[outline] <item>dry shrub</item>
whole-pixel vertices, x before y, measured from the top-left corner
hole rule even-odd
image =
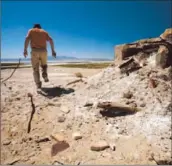
[[[78,72],[74,74],[76,75],[74,76],[81,78],[83,77],[82,73]]]

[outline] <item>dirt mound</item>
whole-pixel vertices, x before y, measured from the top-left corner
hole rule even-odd
[[[169,60],[167,60],[171,54],[170,50],[172,46],[168,43],[168,47],[162,46],[162,42],[159,43],[153,40],[152,39],[150,43],[147,40],[143,45],[141,51],[138,51],[137,43],[132,49],[137,51],[129,56],[123,59],[118,57],[114,67],[109,67],[103,70],[99,73],[89,78],[86,86],[78,90],[74,93],[66,97],[66,100],[71,101],[71,109],[74,110],[75,123],[84,122],[92,123],[90,121],[94,123],[98,121],[103,121],[104,125],[99,125],[97,135],[106,140],[117,138],[121,139],[126,136],[133,139],[139,135],[143,135],[151,146],[155,156],[159,159],[171,161],[171,116],[172,106],[171,101],[172,95],[171,91],[172,87],[171,83],[172,79],[172,67],[168,65]],[[101,114],[101,109],[97,107],[98,104],[103,102],[115,102],[133,108],[138,108],[138,112],[132,115],[111,113],[116,111],[111,108],[110,112],[105,114]],[[157,45],[154,48],[152,42]],[[145,63],[140,63],[142,59]],[[126,50],[126,47],[120,46]],[[129,45],[127,49],[132,48]],[[147,53],[143,52],[144,48]]]
[[[171,142],[170,138],[171,134],[171,77],[171,67],[163,70],[159,69],[153,69],[148,66],[132,73],[128,76],[119,74],[118,68],[109,67],[98,74],[88,79],[87,86],[82,89],[80,89],[73,94],[66,97],[71,100],[73,104],[72,109],[76,110],[75,111],[75,115],[80,117],[81,121],[91,119],[95,119],[100,117],[100,110],[96,108],[96,103],[106,101],[114,102],[114,101],[125,105],[134,106],[140,109],[140,112],[138,112],[134,115],[105,118],[105,120],[109,125],[101,126],[103,130],[107,131],[106,135],[106,139],[113,136],[121,135],[125,135],[133,137],[139,133],[144,135],[149,141],[151,145],[162,149],[157,152],[163,151],[167,153],[170,158],[171,150]],[[156,88],[151,87],[150,82],[150,78],[156,82]],[[93,107],[83,107],[87,103],[93,103]],[[128,93],[132,94],[129,98],[124,95]],[[101,133],[102,138],[104,133]]]

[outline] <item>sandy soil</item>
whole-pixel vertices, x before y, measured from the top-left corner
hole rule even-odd
[[[100,115],[99,110],[95,107],[84,107],[84,103],[91,101],[96,102],[99,100],[119,100],[120,96],[127,88],[134,88],[133,82],[127,83],[127,79],[120,76],[118,81],[118,76],[112,74],[112,69],[101,70],[89,69],[78,69],[49,67],[49,83],[43,83],[43,91],[46,95],[37,94],[32,74],[32,69],[18,69],[12,77],[5,84],[1,84],[1,160],[2,164],[48,164],[59,165],[59,162],[66,164],[157,164],[151,157],[153,153],[156,158],[164,160],[171,157],[171,147],[169,112],[167,116],[162,115],[163,119],[158,119],[159,115],[155,114],[154,117],[150,112],[154,108],[160,110],[159,106],[155,100],[151,110],[147,109],[152,103],[147,101],[146,111],[133,115],[107,118]],[[53,156],[51,154],[52,146],[57,142],[50,137],[51,134],[57,134],[62,135],[69,145],[69,147]],[[90,150],[90,146],[100,140],[105,140],[110,144],[115,145],[115,150],[108,148],[103,151],[96,152]],[[27,134],[27,128],[32,108],[28,93],[32,94],[36,110],[31,123],[31,131]],[[80,72],[83,74],[85,82],[81,82],[67,86],[67,83],[77,79],[73,73]],[[8,69],[1,71],[1,79],[8,77],[13,70]],[[71,135],[77,131],[81,133],[83,139],[74,140]],[[135,87],[135,100],[137,102],[139,90],[146,84],[142,83],[140,87]],[[132,74],[130,80],[135,78],[135,84],[142,79]],[[50,141],[38,143],[35,141],[48,137]],[[121,94],[117,93],[121,89]],[[169,104],[167,102],[164,107]],[[126,101],[121,100],[121,103]],[[111,84],[117,84],[114,86]]]

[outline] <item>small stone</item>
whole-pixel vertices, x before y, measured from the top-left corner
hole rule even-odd
[[[128,105],[129,103],[130,105],[130,101],[129,101],[124,102]]]
[[[130,107],[134,108],[138,106],[137,105],[136,103],[130,103],[130,105],[129,103]]]
[[[145,107],[146,105],[147,104],[144,103],[140,104],[140,107]]]
[[[82,139],[82,135],[78,132],[75,132],[75,134],[74,132],[72,136],[74,140]]]
[[[14,99],[10,98],[9,97],[8,102],[13,102],[13,100]]]
[[[107,142],[105,141],[99,141],[99,142],[92,145],[91,146],[91,150],[94,151],[102,151],[106,149],[107,148],[109,148],[109,146]]]
[[[151,88],[156,88],[157,86],[156,81],[155,83],[155,79],[154,81],[151,77],[149,80],[148,86]]]
[[[82,122],[81,123],[80,122],[78,126],[81,127],[83,125]]]
[[[70,112],[70,109],[66,106],[61,106],[60,110],[64,113],[66,113],[66,114]]]
[[[9,140],[5,140],[3,143],[3,145],[10,145],[11,143],[11,141]]]
[[[99,119],[96,119],[95,122],[99,122]]]
[[[32,141],[32,137],[29,137],[28,140],[31,141]]]
[[[123,97],[129,99],[131,99],[133,95],[131,92],[126,92],[128,93],[123,93]]]
[[[63,116],[59,116],[58,119],[59,124],[60,123],[64,122],[66,118]]]
[[[88,107],[93,106],[93,103],[86,102],[84,106],[84,107]]]
[[[51,140],[47,137],[44,137],[46,138],[42,138],[34,141],[37,143],[47,142]]]
[[[53,101],[53,102],[57,102],[59,99],[58,98],[54,98]]]
[[[27,97],[31,97],[34,96],[30,93],[26,94],[29,96]]]
[[[51,102],[48,102],[47,105],[50,106],[55,106],[55,103]]]
[[[145,80],[145,77],[140,77],[141,82],[142,81]]]
[[[35,161],[31,161],[32,166],[34,163],[35,165]]]
[[[59,134],[52,134],[51,137],[53,139],[56,141],[59,141],[60,142],[65,140],[63,135]]]
[[[118,132],[119,135],[123,135],[125,132],[126,131],[122,130]]]
[[[71,129],[72,127],[72,125],[71,124],[67,124],[66,127],[66,129]]]
[[[26,138],[22,138],[22,142],[27,142],[27,139]]]
[[[52,165],[64,165],[64,164],[58,161],[55,161],[55,163],[54,161]]]
[[[104,117],[105,120],[108,120],[108,117]]]
[[[145,99],[142,97],[141,96],[140,101],[143,101]]]
[[[18,152],[16,150],[12,152],[12,155],[17,155]]]
[[[16,101],[17,99],[18,101],[22,99],[20,97],[16,97]]]

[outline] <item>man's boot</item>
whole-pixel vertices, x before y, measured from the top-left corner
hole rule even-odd
[[[40,82],[36,84],[37,88],[37,93],[41,93],[42,83]]]
[[[42,65],[42,76],[45,82],[49,82],[48,76],[47,73],[47,65]]]

